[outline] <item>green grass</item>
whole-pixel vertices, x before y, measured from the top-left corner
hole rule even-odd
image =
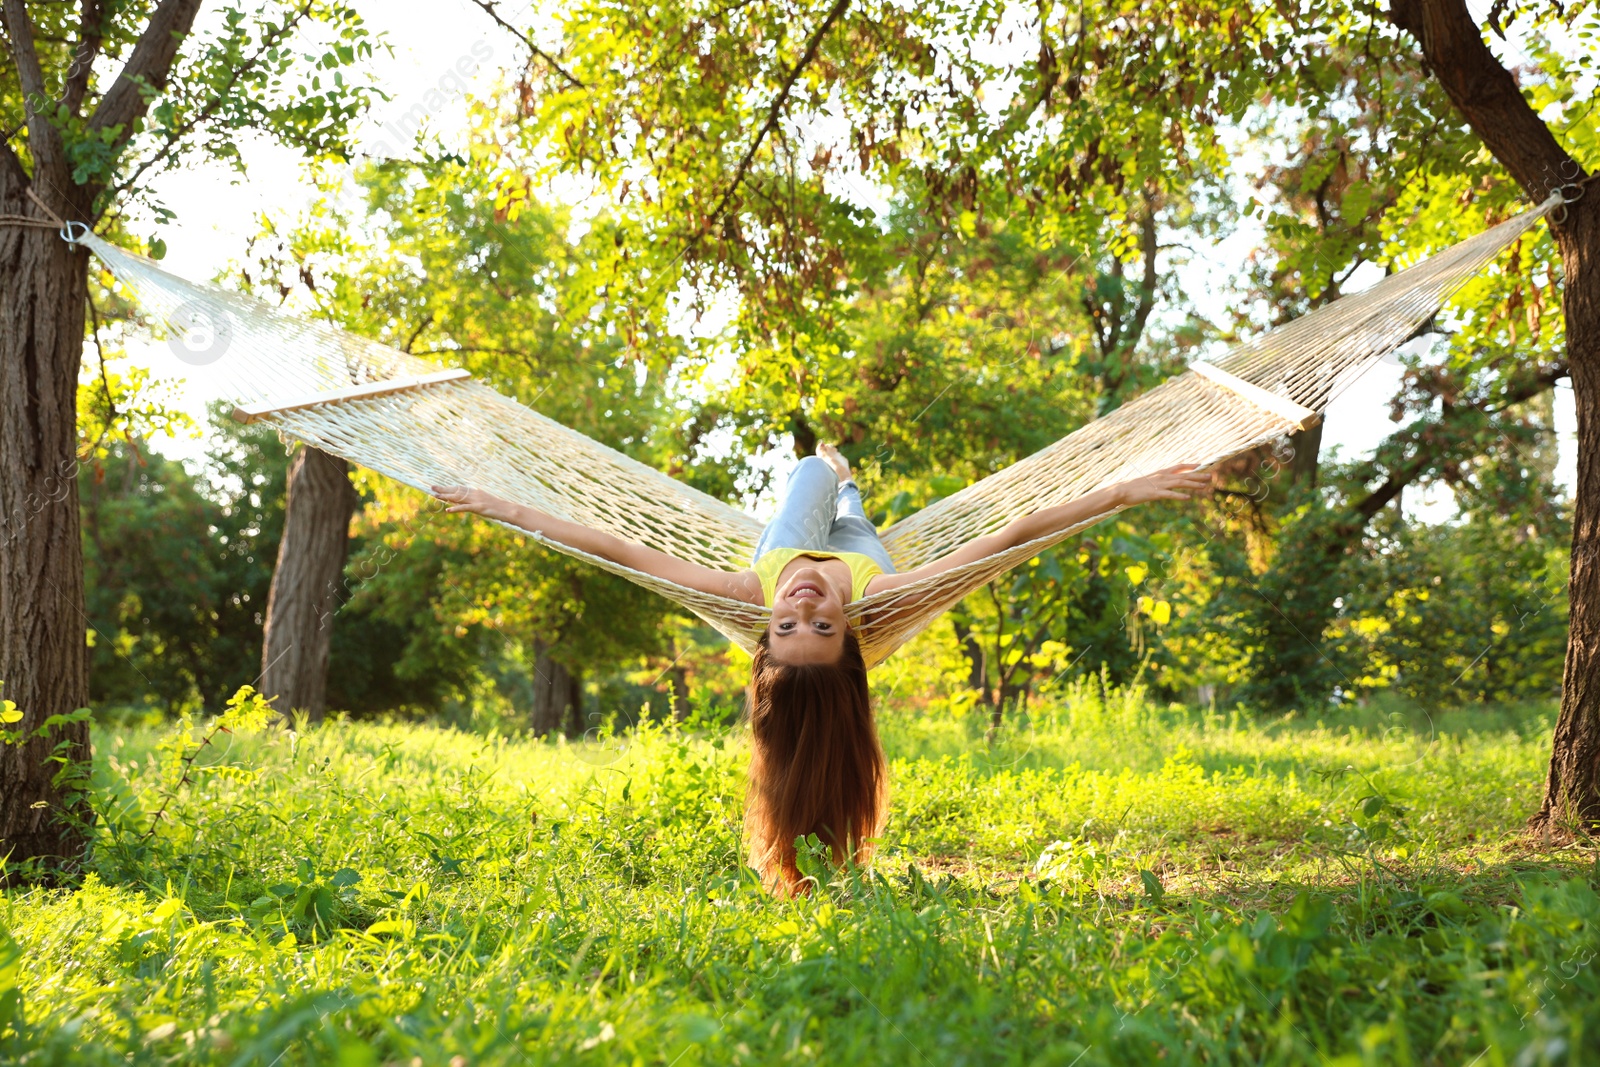
[[[1544,848],[1523,834],[1548,757],[1549,708],[1426,716],[1343,713],[1323,723],[1256,721],[1152,707],[1138,694],[1080,689],[1043,708],[990,749],[978,723],[883,712],[893,780],[892,820],[873,870],[836,873],[825,889],[797,902],[764,897],[738,862],[743,743],[740,733],[646,728],[594,746],[485,737],[413,726],[337,724],[303,735],[272,731],[201,758],[258,771],[255,778],[210,771],[179,792],[155,835],[141,836],[161,796],[154,755],[162,733],[146,728],[99,733],[96,768],[106,810],[90,873],[71,889],[11,889],[0,912],[0,1020],[13,983],[22,1007],[0,1043],[0,1061],[28,1063],[406,1064],[693,1063],[1099,1064],[1294,1063],[1580,1064],[1600,1062],[1600,908],[1593,851]]]

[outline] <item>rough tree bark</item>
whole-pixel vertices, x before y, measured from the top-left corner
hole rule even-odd
[[[76,476],[76,384],[83,351],[88,255],[63,243],[52,228],[0,227],[0,682],[24,718],[8,728],[30,735],[51,715],[73,711],[87,702],[86,622]],[[0,27],[26,108],[28,170],[12,142],[13,130],[0,144],[0,213],[44,218],[33,197],[62,219],[91,223],[98,219],[100,183],[74,181],[74,162],[52,117],[65,113],[83,121],[104,151],[116,152],[126,144],[149,105],[152,90],[164,89],[179,46],[190,30],[201,0],[163,0],[150,11],[145,28],[113,84],[88,117],[79,114],[102,41],[99,19],[85,16],[74,63],[57,96],[49,88],[35,46],[34,27],[23,0],[0,0]],[[80,819],[66,818],[55,768],[83,767],[90,757],[87,724],[74,724],[18,745],[0,746],[0,850],[13,860],[70,857],[81,848]],[[67,764],[44,761],[63,742]]]
[[[178,55],[192,28],[202,0],[156,0],[131,6],[79,0],[77,32],[66,40],[63,19],[51,17],[47,34],[37,34],[30,7],[59,14],[66,5],[29,5],[23,0],[0,0],[0,47],[6,51],[7,132],[0,140],[0,213],[38,218],[51,214],[91,227],[125,194],[196,147],[213,153],[220,134],[250,125],[319,154],[327,152],[327,130],[321,123],[303,124],[298,116],[247,116],[226,105],[266,63],[275,63],[300,23],[323,20],[312,5],[300,5],[264,40],[253,26],[235,27],[201,67],[182,122],[151,126],[142,121],[167,87]],[[49,715],[74,710],[87,696],[83,570],[75,481],[76,381],[83,348],[88,255],[63,243],[53,230],[9,224],[0,228],[0,515],[0,678],[26,718],[8,729],[32,732]],[[88,731],[78,726],[61,729],[54,737],[0,750],[0,850],[15,860],[72,853],[79,843],[68,825],[50,816],[64,794],[37,766],[41,747],[65,744],[66,768],[80,771],[89,758]],[[141,159],[129,162],[122,152],[140,132],[150,135]],[[334,114],[363,99],[363,90],[343,86]],[[27,137],[12,123],[21,110]]]
[[[1419,42],[1426,65],[1473,131],[1532,199],[1540,202],[1559,187],[1586,192],[1549,221],[1564,265],[1563,307],[1568,363],[1576,401],[1578,432],[1577,481],[1569,588],[1570,624],[1561,707],[1552,742],[1552,754],[1543,801],[1530,825],[1549,832],[1576,823],[1600,825],[1600,333],[1600,187],[1559,144],[1522,95],[1514,77],[1496,60],[1462,0],[1393,0],[1390,19]]]
[[[348,526],[358,498],[348,479],[348,462],[310,447],[301,448],[290,463],[285,521],[269,597],[264,628],[260,692],[273,699],[280,714],[303,710],[313,722],[320,722],[325,712],[328,656],[334,615],[338,608],[341,580],[348,547]]]
[[[33,735],[48,716],[70,712],[88,703],[86,624],[76,469],[76,389],[85,333],[87,252],[66,245],[53,229],[0,227],[0,423],[0,604],[0,697],[13,701],[24,717],[7,729]],[[71,857],[82,843],[64,809],[63,791],[52,781],[60,765],[49,758],[56,745],[66,742],[75,761],[89,758],[88,724],[77,722],[21,743],[0,746],[0,856],[10,852],[12,859]],[[20,170],[0,161],[0,213],[44,217],[24,195],[29,183]],[[52,209],[64,213],[69,206],[58,201]]]
[[[1600,824],[1600,261],[1600,183],[1589,181],[1586,200],[1570,206],[1568,222],[1561,227],[1565,290],[1564,306],[1570,368],[1576,402],[1578,454],[1569,593],[1569,640],[1563,678],[1562,705],[1552,740],[1552,754],[1541,808],[1533,820],[1534,827],[1552,831],[1576,820],[1590,827]]]

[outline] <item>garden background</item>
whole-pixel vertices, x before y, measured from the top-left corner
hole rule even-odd
[[[1148,506],[1095,527],[972,595],[873,675],[892,779],[890,826],[872,870],[835,870],[811,856],[817,891],[795,902],[764,897],[740,861],[745,655],[667,602],[361,469],[341,480],[317,685],[276,684],[267,630],[275,575],[324,564],[283,554],[297,444],[231,420],[213,374],[228,355],[143,316],[99,263],[87,263],[67,480],[58,492],[81,544],[81,689],[6,670],[16,749],[52,758],[50,846],[11,851],[0,926],[0,1052],[24,1062],[1083,1062],[1581,1063],[1598,1054],[1596,857],[1583,819],[1562,821],[1545,787],[1555,725],[1589,714],[1562,682],[1579,585],[1569,586],[1587,450],[1561,437],[1573,407],[1572,246],[1543,224],[1523,236],[1322,423],[1225,465],[1210,501]],[[838,441],[883,526],[1095,420],[1171,375],[1485,229],[1600,167],[1593,6],[1099,5],[569,2],[532,11],[486,2],[422,11],[327,2],[209,9],[6,4],[5,158],[69,218],[185,272],[443,363],[723,500],[763,512],[793,459]],[[1571,164],[1530,175],[1506,162],[1451,83],[1438,12],[1461,18]],[[120,64],[154,62],[162,32],[182,43],[134,90]],[[52,653],[2,628],[8,665]]]

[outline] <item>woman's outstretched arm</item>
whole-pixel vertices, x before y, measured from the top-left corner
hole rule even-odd
[[[866,588],[867,595],[888,591],[950,570],[1071,527],[1095,516],[1158,499],[1186,499],[1204,491],[1210,485],[1210,474],[1197,470],[1195,464],[1181,464],[1149,475],[1110,486],[1065,504],[1042,510],[1012,521],[997,532],[972,540],[962,547],[911,571],[873,577]]]
[[[433,486],[433,494],[450,505],[445,510],[450,513],[474,513],[509,524],[567,546],[673,583],[706,593],[759,604],[762,600],[759,584],[751,571],[729,572],[702,566],[604,532],[552,516],[537,509],[505,500],[481,490],[457,486]]]

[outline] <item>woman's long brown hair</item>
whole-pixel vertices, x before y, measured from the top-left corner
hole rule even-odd
[[[802,879],[796,864],[795,839],[813,834],[830,847],[836,864],[848,857],[864,864],[882,824],[886,793],[886,766],[873,717],[865,665],[856,636],[846,632],[839,662],[832,664],[786,665],[771,657],[764,634],[754,656],[749,696],[752,748],[745,818],[752,863],[770,889],[782,893],[800,892]]]

